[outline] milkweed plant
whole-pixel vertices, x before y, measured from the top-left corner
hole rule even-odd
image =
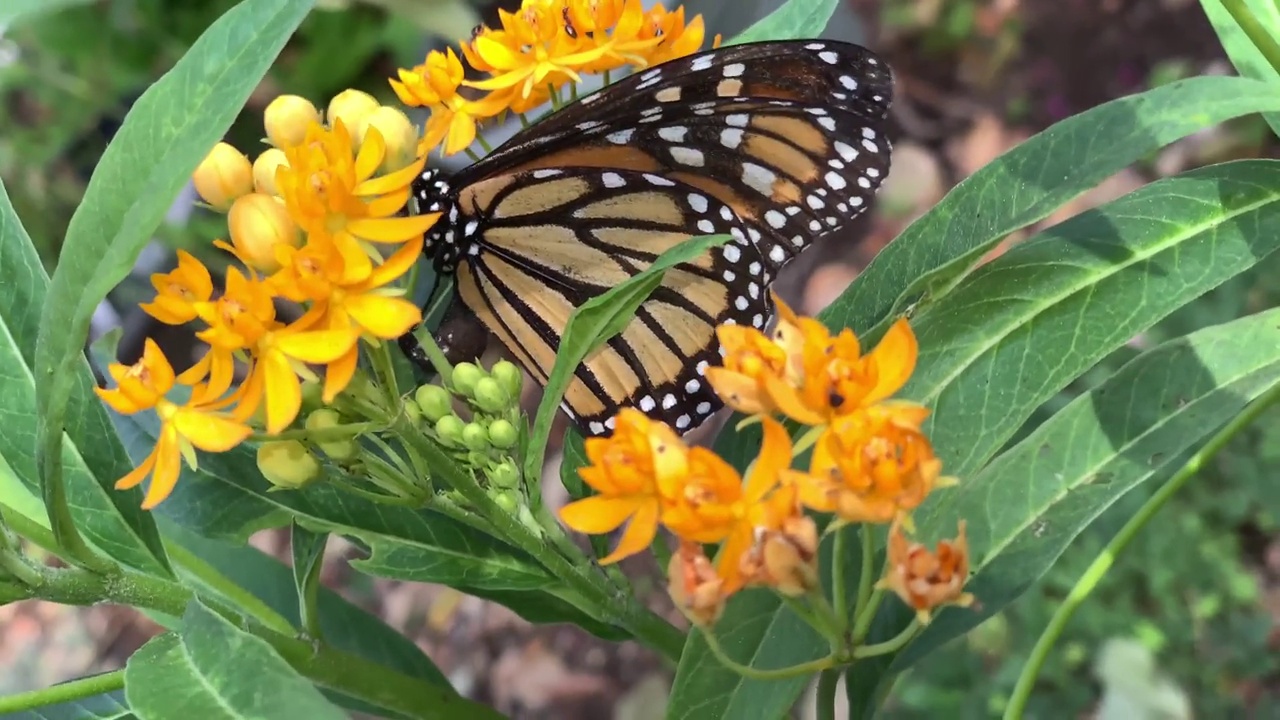
[[[537,413],[522,413],[523,372],[511,362],[450,364],[423,334],[437,377],[423,385],[394,342],[425,320],[411,293],[421,283],[423,239],[440,214],[413,211],[409,184],[441,156],[488,153],[483,129],[506,117],[526,124],[575,100],[583,75],[610,80],[723,43],[817,37],[837,5],[833,0],[792,0],[736,38],[710,37],[701,16],[631,0],[535,0],[391,79],[385,101],[351,89],[318,106],[284,93],[265,107],[265,145],[252,156],[219,140],[313,4],[307,0],[244,0],[218,20],[133,107],[101,160],[69,227],[51,278],[4,194],[0,193],[0,316],[10,369],[0,377],[9,423],[0,442],[0,602],[117,603],[146,611],[166,628],[116,671],[0,699],[0,713],[110,699],[140,717],[340,718],[350,711],[395,718],[489,718],[499,713],[460,694],[415,644],[319,585],[319,567],[329,536],[347,537],[364,552],[354,569],[375,577],[443,584],[505,605],[533,623],[572,623],[606,640],[642,643],[674,669],[667,718],[780,718],[816,679],[819,718],[832,718],[841,679],[851,716],[870,717],[904,669],[1015,601],[1090,522],[1136,484],[1153,477],[1165,484],[1132,518],[1050,622],[1002,712],[1020,718],[1058,633],[1113,557],[1203,463],[1280,394],[1280,311],[1268,309],[1149,348],[1051,414],[1032,414],[1085,372],[1168,314],[1258,263],[1280,246],[1280,163],[1237,160],[1168,177],[1044,230],[984,263],[989,250],[1116,172],[1174,141],[1235,117],[1259,113],[1280,130],[1280,24],[1241,0],[1203,0],[1242,77],[1194,77],[1101,105],[1050,127],[979,170],[903,231],[826,310],[806,318],[779,300],[773,328],[717,327],[723,359],[704,376],[735,414],[710,447],[697,446],[635,407],[620,410],[608,437],[566,438],[561,474],[571,502],[546,508],[540,486],[553,418],[574,367],[633,314],[665,270],[724,239],[697,237],[666,252],[652,267],[582,306],[570,321]],[[135,361],[118,362],[109,338],[84,351],[92,311],[129,272],[178,192],[190,180],[205,207],[225,214],[226,238],[208,241],[229,260],[222,283],[196,255],[182,250],[140,309],[160,324],[190,328],[204,354],[181,372],[151,338]],[[676,614],[661,615],[639,595],[617,561],[644,554],[658,559]],[[253,530],[291,528],[293,572],[246,546]]]

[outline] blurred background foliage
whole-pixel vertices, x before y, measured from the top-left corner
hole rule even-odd
[[[867,43],[886,55],[898,74],[895,177],[882,194],[878,215],[861,227],[865,242],[823,249],[800,282],[784,290],[812,311],[840,290],[873,251],[956,182],[1030,133],[1100,102],[1194,74],[1231,71],[1195,0],[848,0],[826,35]],[[1033,716],[1115,718],[1280,717],[1280,417],[1274,412],[1235,441],[1139,538],[1072,622],[1043,675],[1032,704]],[[8,28],[0,15],[0,174],[48,269],[57,262],[61,238],[96,161],[131,104],[235,0],[102,0],[50,3],[50,11]],[[304,24],[226,138],[248,152],[260,147],[262,108],[283,91],[323,103],[348,86],[391,100],[385,78],[420,61],[427,50],[469,35],[474,24],[496,21],[497,7],[519,5],[511,0],[372,0],[325,2]],[[1052,571],[1011,608],[911,671],[896,687],[886,714],[893,718],[986,718],[1000,712],[1025,657],[1055,608],[1110,537],[1158,485],[1148,482],[1126,497],[1083,534]],[[1042,418],[1140,351],[1169,338],[1276,305],[1280,293],[1275,259],[1205,296],[1116,354],[1045,407]],[[1248,118],[1180,143],[1110,181],[1106,189],[1068,209],[1072,214],[1163,175],[1230,158],[1276,155],[1276,141],[1258,118]],[[209,239],[223,235],[221,218],[192,208],[181,198],[135,278],[118,290],[111,305],[130,323],[129,306],[150,296],[146,275],[166,265],[177,247],[213,260]],[[709,33],[730,35],[770,9],[769,0],[701,0],[686,7],[707,17]],[[56,680],[87,671],[39,642],[0,650],[0,667],[54,664]],[[387,609],[392,586],[374,585],[347,571],[331,580],[374,607]],[[643,673],[619,672],[608,683],[617,696],[643,684]],[[119,666],[129,643],[93,653],[99,667]],[[413,633],[440,623],[430,618],[395,621]],[[19,690],[37,675],[23,672],[11,675]]]

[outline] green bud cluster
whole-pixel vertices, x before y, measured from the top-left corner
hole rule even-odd
[[[522,371],[512,363],[504,360],[496,363],[487,372],[475,363],[463,362],[453,367],[448,388],[438,385],[424,385],[417,388],[412,398],[406,400],[407,412],[415,419],[457,458],[469,467],[493,489],[495,501],[502,495],[510,494],[514,503],[520,477],[519,465],[511,456],[520,439],[519,399],[523,380]]]

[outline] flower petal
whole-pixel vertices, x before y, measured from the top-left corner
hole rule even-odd
[[[749,504],[758,503],[777,483],[781,472],[790,466],[792,458],[792,445],[789,434],[783,426],[771,417],[765,416],[762,420],[764,435],[761,452],[747,476],[743,490],[743,501]]]
[[[283,354],[307,363],[326,364],[333,362],[347,353],[360,337],[360,329],[348,327],[328,330],[315,330],[280,336],[276,341],[277,347]]]
[[[654,500],[640,505],[635,511],[615,550],[598,562],[602,565],[611,564],[647,549],[655,538],[658,524],[659,504]]]
[[[649,497],[634,495],[621,497],[591,496],[565,505],[560,511],[560,518],[569,528],[581,533],[594,534],[601,534],[613,531],[624,523],[630,516],[636,512],[642,503],[651,502]]]
[[[432,227],[439,216],[438,212],[433,214],[408,217],[358,219],[347,222],[347,230],[356,236],[372,241],[389,243],[406,241],[420,236]]]
[[[287,428],[298,415],[301,405],[301,385],[298,377],[285,357],[279,353],[272,353],[263,359],[266,402],[266,431],[271,434],[277,434]]]
[[[141,507],[145,510],[152,509],[171,494],[178,480],[181,469],[181,457],[177,432],[171,427],[163,428],[154,453],[155,459],[154,471]]]
[[[809,408],[805,403],[796,389],[777,376],[767,373],[760,375],[765,394],[779,411],[800,423],[810,425],[818,425],[824,422],[826,418],[821,414]]]
[[[906,318],[901,318],[890,327],[873,351],[869,353],[868,360],[874,363],[877,370],[877,383],[869,392],[862,402],[869,404],[888,397],[901,388],[913,372],[918,357],[918,342]]]
[[[348,296],[345,306],[350,315],[364,330],[378,338],[387,339],[395,339],[416,327],[422,320],[421,310],[417,305],[401,298],[386,297],[370,294]]]
[[[120,490],[124,490],[133,488],[140,484],[150,473],[156,462],[157,451],[154,447],[152,452],[134,469],[116,481],[114,488]]]
[[[357,343],[343,356],[326,367],[322,397],[322,401],[327,404],[331,403],[337,395],[348,386],[358,367],[359,347]]]
[[[181,408],[175,414],[172,421],[174,428],[194,446],[207,452],[225,452],[240,444],[251,434],[252,430],[249,426],[218,414],[206,412],[191,408]]]

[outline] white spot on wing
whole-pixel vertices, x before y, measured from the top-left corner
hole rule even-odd
[[[765,196],[771,196],[773,191],[773,183],[778,179],[775,173],[760,165],[750,162],[743,162],[742,167],[742,181],[750,187]]]

